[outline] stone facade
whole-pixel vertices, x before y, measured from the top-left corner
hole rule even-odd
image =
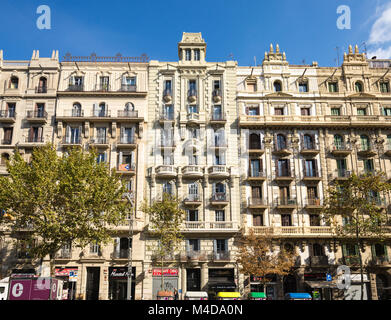
[[[330,272],[335,278],[338,265],[350,265],[353,274],[352,281],[356,285],[358,269],[353,247],[345,239],[338,239],[319,217],[328,185],[356,173],[374,170],[384,171],[391,179],[391,127],[390,60],[370,60],[350,46],[340,67],[319,67],[315,61],[310,65],[290,65],[284,52],[271,46],[259,67],[239,67],[235,61],[211,62],[206,61],[206,44],[200,33],[183,33],[178,49],[178,61],[165,62],[147,59],[145,55],[137,59],[125,57],[73,57],[68,54],[60,62],[56,51],[48,58],[39,58],[39,51],[35,51],[30,61],[5,61],[0,50],[0,144],[2,159],[8,158],[17,146],[28,158],[33,148],[53,141],[60,155],[70,147],[97,148],[100,161],[106,161],[129,181],[129,191],[132,195],[135,211],[132,264],[135,269],[135,299],[153,299],[160,287],[157,267],[154,263],[153,246],[157,244],[148,231],[150,219],[139,210],[141,203],[159,200],[165,192],[177,195],[187,216],[183,226],[184,241],[181,250],[167,261],[167,284],[183,293],[187,291],[208,291],[212,298],[217,291],[226,289],[237,290],[243,294],[260,288],[240,274],[236,261],[237,239],[241,232],[271,233],[277,247],[289,245],[298,255],[294,273],[283,281],[277,278],[267,291],[270,296],[281,299],[285,292],[321,290],[322,299],[352,298],[353,291],[340,295],[338,291],[325,289],[325,275]],[[92,246],[81,250],[65,248],[58,255],[55,266],[65,270],[78,269],[75,295],[80,298],[118,299],[124,292],[124,280],[110,282],[129,264],[125,249],[130,226],[128,222],[114,230],[113,243],[103,247]],[[387,291],[380,289],[391,284],[390,245],[388,236],[383,244],[366,238],[363,255],[366,268],[367,298],[377,299]],[[1,244],[1,277],[6,276],[15,268],[21,268],[24,261],[18,260],[14,240],[3,230]],[[388,211],[390,194],[378,195],[379,206]],[[89,287],[96,278],[98,295],[91,295]],[[34,262],[27,265],[39,271],[39,266]],[[6,173],[3,159],[0,168],[2,175]]]

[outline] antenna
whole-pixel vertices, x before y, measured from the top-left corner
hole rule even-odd
[[[254,65],[256,68],[256,56],[254,56]]]
[[[367,48],[366,43],[367,42],[363,41],[360,47],[363,47],[364,48],[363,52],[364,51],[366,58],[367,56]]]
[[[232,58],[230,59],[233,60],[234,60],[234,56],[233,53],[230,53],[228,57]]]
[[[337,52],[337,66],[341,65],[340,64],[340,56],[339,52],[340,48],[337,46],[336,45],[335,49]]]

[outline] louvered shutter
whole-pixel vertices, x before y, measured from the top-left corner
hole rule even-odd
[[[190,251],[190,242],[187,238],[185,242],[186,248],[186,253],[189,253]]]
[[[121,165],[122,164],[123,152],[121,151],[120,150],[119,155],[118,164]]]
[[[71,128],[68,124],[66,128],[66,136],[65,134],[66,143],[70,143],[71,137]]]
[[[76,138],[78,143],[81,143],[82,131],[82,125],[80,125],[79,128],[78,134]]]

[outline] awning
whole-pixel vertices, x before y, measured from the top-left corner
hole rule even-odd
[[[306,284],[312,288],[328,288],[335,289],[337,288],[337,284],[335,282],[323,281],[305,281]]]

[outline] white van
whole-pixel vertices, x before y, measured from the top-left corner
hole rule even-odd
[[[205,292],[189,291],[185,293],[184,300],[208,300],[208,296],[207,292]]]

